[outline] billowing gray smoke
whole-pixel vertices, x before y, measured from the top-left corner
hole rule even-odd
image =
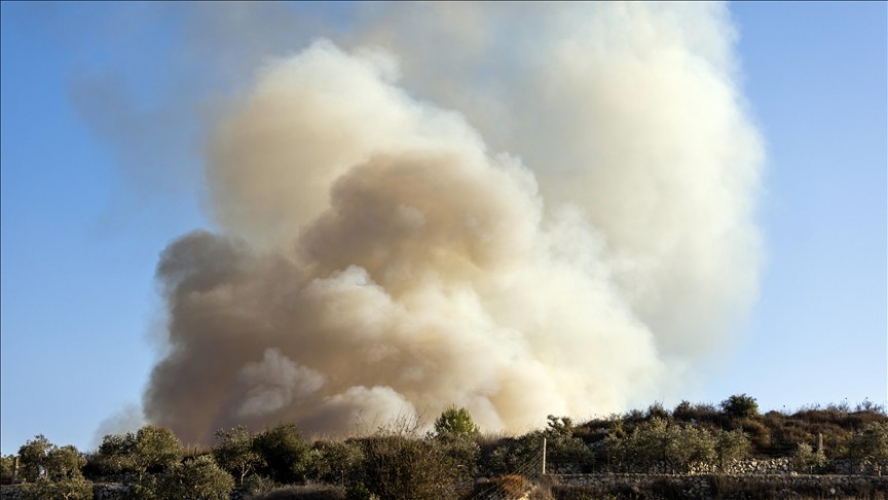
[[[757,232],[751,219],[763,152],[734,85],[733,34],[725,6],[688,4],[492,5],[412,4],[368,8],[355,35],[336,43],[321,38],[293,57],[269,61],[216,125],[207,150],[207,175],[211,204],[220,231],[186,234],[166,248],[157,269],[169,313],[169,350],[153,371],[144,402],[148,420],[171,428],[186,442],[208,442],[217,428],[242,424],[256,428],[291,420],[310,432],[345,433],[379,425],[396,416],[434,416],[450,404],[465,406],[485,430],[520,430],[543,423],[547,414],[587,416],[621,410],[631,403],[670,393],[687,377],[694,363],[722,344],[755,293],[759,255]]]

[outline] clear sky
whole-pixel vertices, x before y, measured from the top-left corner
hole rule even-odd
[[[0,92],[2,260],[0,318],[0,449],[8,454],[40,432],[55,443],[90,448],[97,428],[104,419],[139,403],[151,366],[162,346],[157,340],[163,313],[153,277],[159,253],[173,238],[198,227],[211,227],[203,210],[195,129],[201,108],[181,105],[243,83],[223,76],[239,70],[237,53],[206,72],[194,61],[213,47],[196,47],[184,26],[197,24],[184,8],[151,4],[2,3]],[[716,403],[734,393],[754,395],[764,409],[793,410],[808,404],[868,400],[885,405],[888,391],[888,298],[886,294],[888,157],[888,6],[884,3],[748,3],[730,5],[740,35],[737,51],[742,67],[744,95],[766,143],[768,158],[758,217],[767,253],[758,300],[733,347],[704,367],[705,381],[682,398]],[[308,38],[297,33],[290,38],[252,39],[248,51],[268,45],[275,51],[296,51]],[[348,6],[336,5],[339,29],[349,23]]]

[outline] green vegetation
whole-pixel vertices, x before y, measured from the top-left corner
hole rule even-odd
[[[261,432],[253,440],[253,449],[258,455],[261,461],[260,473],[278,483],[285,484],[303,482],[310,458],[310,447],[304,438],[301,430],[294,424],[284,424]]]
[[[403,422],[369,436],[344,440],[322,439],[309,442],[296,424],[283,424],[254,433],[242,426],[216,431],[217,442],[211,449],[185,448],[169,429],[148,425],[133,433],[106,435],[96,452],[85,455],[72,446],[56,446],[41,434],[21,446],[16,456],[0,457],[0,479],[5,484],[19,482],[24,498],[92,499],[93,482],[117,482],[127,485],[127,498],[146,500],[167,498],[200,499],[224,499],[236,486],[246,499],[300,498],[397,499],[461,499],[487,490],[511,494],[537,487],[525,478],[539,478],[543,471],[542,445],[546,442],[546,473],[628,472],[670,475],[700,470],[722,471],[743,458],[768,459],[778,457],[788,459],[794,470],[804,473],[834,472],[840,463],[879,474],[888,464],[888,419],[883,408],[864,403],[853,410],[845,404],[806,408],[792,414],[771,411],[761,415],[755,399],[741,393],[716,405],[682,402],[670,411],[657,402],[646,409],[578,423],[567,417],[548,416],[545,428],[517,436],[483,436],[466,408],[450,407],[434,421],[433,432],[424,433],[416,422]],[[557,498],[571,498],[588,490],[563,487]],[[676,486],[662,481],[650,487],[665,494]],[[540,499],[559,488],[535,489]],[[713,484],[714,490],[736,487],[732,483]],[[476,483],[478,477],[492,478],[488,482]]]
[[[435,422],[434,426],[436,434],[440,437],[452,437],[456,436],[478,434],[480,429],[474,423],[469,411],[464,408],[458,408],[452,406],[444,411]]]
[[[243,485],[245,477],[266,464],[260,454],[256,451],[252,434],[243,425],[227,430],[217,430],[216,435],[221,441],[213,450],[213,456],[217,464],[235,478],[239,486]]]

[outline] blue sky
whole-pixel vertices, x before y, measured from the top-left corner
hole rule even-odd
[[[40,432],[56,443],[88,448],[99,423],[129,405],[137,404],[158,351],[162,311],[153,276],[159,254],[172,239],[195,228],[208,227],[199,181],[200,159],[192,142],[201,109],[184,106],[202,92],[221,92],[240,82],[225,80],[225,65],[200,72],[201,49],[181,53],[187,16],[175,8],[140,4],[3,3],[0,34],[2,69],[0,221],[2,232],[0,288],[0,447],[6,455]],[[704,383],[684,396],[688,400],[717,403],[731,394],[746,393],[757,398],[762,408],[794,410],[805,404],[869,400],[885,405],[888,380],[888,298],[886,294],[888,151],[888,68],[888,8],[885,3],[755,3],[730,5],[741,38],[737,46],[749,108],[766,142],[768,159],[758,219],[764,235],[767,257],[757,302],[733,348],[710,362]],[[304,36],[273,40],[299,50]],[[115,95],[120,79],[131,94]],[[160,120],[168,125],[158,130],[144,125]]]

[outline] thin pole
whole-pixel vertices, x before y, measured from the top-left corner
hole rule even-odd
[[[542,475],[546,475],[546,448],[547,442],[545,437],[544,436],[542,443]]]

